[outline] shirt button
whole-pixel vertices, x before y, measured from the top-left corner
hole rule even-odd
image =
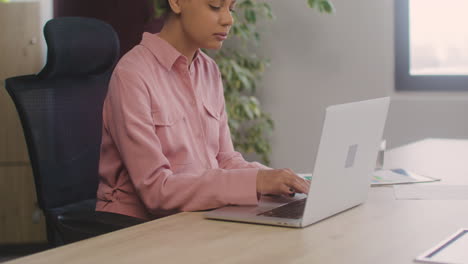
[[[190,102],[192,106],[195,106],[196,104],[195,100],[193,100]]]

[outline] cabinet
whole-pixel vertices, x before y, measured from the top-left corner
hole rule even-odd
[[[4,80],[9,77],[37,73],[42,67],[41,45],[39,41],[41,34],[39,2],[12,2],[8,3],[0,3],[0,23],[1,27],[0,42],[0,244],[38,243],[46,241],[45,223],[44,218],[38,210],[33,178],[24,137],[17,113],[13,103],[4,86]]]

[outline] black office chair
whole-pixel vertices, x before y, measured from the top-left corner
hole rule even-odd
[[[48,242],[54,247],[141,223],[143,220],[123,215],[95,211],[102,123],[102,107],[111,73],[118,59],[119,51],[119,43],[117,35],[111,26],[99,20],[87,18],[68,17],[53,19],[46,24],[44,32],[48,47],[47,64],[39,74],[11,78],[6,80],[6,87],[16,106],[23,127],[34,176],[39,207],[43,210],[46,220]]]

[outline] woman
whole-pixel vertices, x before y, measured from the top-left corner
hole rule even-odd
[[[233,23],[232,13],[236,0],[168,0],[169,11],[162,31],[158,34],[145,33],[141,43],[124,56],[118,64],[112,76],[103,111],[103,128],[97,210],[123,214],[145,219],[152,219],[177,212],[210,209],[230,204],[247,205],[256,205],[261,193],[290,195],[296,192],[308,192],[308,182],[297,176],[289,169],[272,170],[258,163],[247,163],[238,152],[234,151],[227,122],[221,76],[216,63],[199,49],[220,49]]]

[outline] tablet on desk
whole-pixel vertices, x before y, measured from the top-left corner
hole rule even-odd
[[[428,263],[451,264],[464,264],[468,263],[468,229],[464,228],[459,230],[448,238],[418,257],[417,256],[416,261],[421,262]]]

